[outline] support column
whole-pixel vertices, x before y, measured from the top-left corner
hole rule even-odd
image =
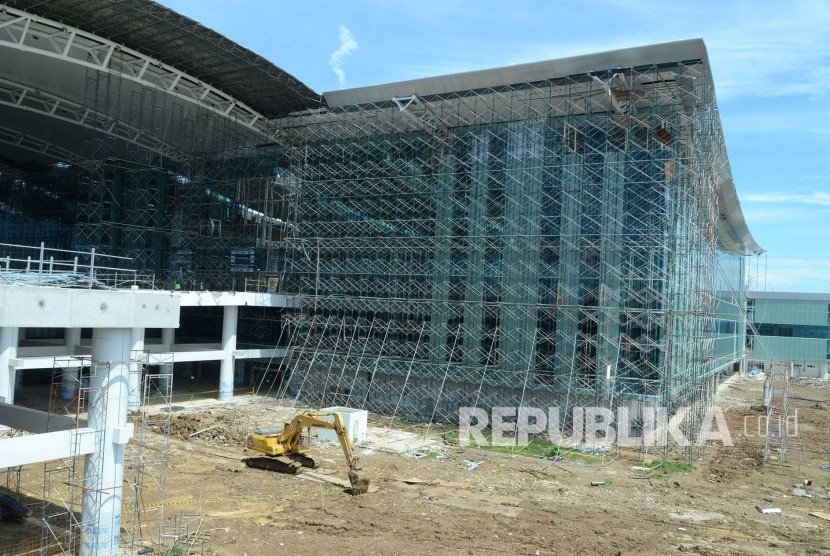
[[[19,335],[18,327],[4,327],[0,329],[0,398],[7,403],[13,403],[15,386],[15,372],[10,366],[10,360],[16,358]]]
[[[171,352],[173,346],[175,342],[175,328],[163,328],[161,333],[162,352]]]
[[[69,355],[75,355],[78,347],[81,343],[81,328],[65,328],[65,338],[64,343],[66,347]]]
[[[15,391],[22,388],[23,384],[23,372],[17,372],[17,369],[15,367],[11,367],[9,373],[9,380],[11,385],[13,385],[10,391],[10,396],[6,402],[13,404],[15,396]]]
[[[168,398],[172,395],[173,371],[173,363],[164,363],[159,365],[158,376],[158,385],[159,395]]]
[[[127,403],[131,334],[131,329],[127,328],[112,329],[97,329],[93,331],[88,421],[88,426],[96,432],[96,451],[87,456],[84,468],[84,491],[82,512],[81,556],[118,555],[120,537],[124,456],[124,447],[132,433],[132,425],[127,425]]]
[[[66,401],[74,399],[78,391],[80,383],[80,368],[63,368],[61,378],[60,399]],[[71,356],[75,354],[81,340],[81,328],[65,328],[65,338],[64,343],[67,348],[67,353]]]
[[[245,382],[245,360],[235,360],[234,383],[235,386],[243,386]]]
[[[159,375],[158,388],[163,396],[170,396],[172,392],[173,364],[159,364]],[[163,352],[170,353],[173,351],[173,346],[175,343],[175,328],[163,328],[161,339]]]
[[[141,404],[141,389],[143,369],[144,336],[146,331],[141,327],[136,327],[131,329],[131,360],[129,373],[128,390],[128,410],[133,411],[138,410]]]
[[[236,349],[236,339],[238,308],[237,306],[225,306],[224,310],[222,342],[223,357],[221,361],[219,383],[219,400],[226,401],[232,399],[233,395],[234,369],[234,352]]]

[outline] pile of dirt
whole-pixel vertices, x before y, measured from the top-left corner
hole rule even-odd
[[[232,447],[239,447],[245,445],[248,432],[233,415],[221,414],[216,415],[209,413],[185,413],[183,414],[175,414],[170,416],[170,437],[187,441],[197,441],[215,446]],[[153,425],[154,429],[160,429],[162,425]]]

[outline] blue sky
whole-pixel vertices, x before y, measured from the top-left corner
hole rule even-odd
[[[499,1],[482,0],[387,2],[379,0],[324,1],[226,0],[164,0],[164,4],[212,28],[274,62],[318,92],[544,60],[613,49],[702,36],[707,44],[733,173],[745,216],[757,240],[768,253],[750,259],[750,289],[777,291],[830,292],[830,22],[830,3],[824,0],[672,1],[667,0]]]

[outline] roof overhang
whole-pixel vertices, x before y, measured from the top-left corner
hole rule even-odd
[[[318,107],[321,101],[320,96],[296,78],[259,55],[195,21],[152,0],[5,0],[7,6],[73,27],[124,46],[185,73],[236,100],[269,119],[295,111]]]
[[[220,35],[150,0],[56,0],[48,2],[21,0],[0,2],[0,163],[21,170],[62,162],[84,167],[86,160],[107,157],[155,164],[188,163],[195,155],[279,141],[270,116],[319,105],[319,96],[274,65]]]

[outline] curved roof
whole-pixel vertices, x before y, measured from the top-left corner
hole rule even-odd
[[[151,0],[4,0],[7,5],[81,29],[135,50],[187,73],[234,97],[270,119],[295,111],[318,107],[322,101],[320,96],[296,78],[273,64],[266,59],[201,24]]]
[[[422,98],[456,92],[482,90],[576,75],[584,76],[590,72],[600,70],[648,65],[674,64],[678,61],[700,60],[706,69],[701,76],[711,83],[712,75],[707,51],[703,39],[696,38],[570,57],[565,58],[400,82],[380,85],[325,92],[326,107],[337,107],[375,103],[391,103],[393,98],[408,98],[412,95]],[[738,198],[728,160],[724,160],[719,167],[717,194],[721,212],[717,223],[719,248],[727,252],[744,255],[757,255],[764,252],[763,248],[756,242],[747,226]],[[720,135],[720,123],[718,119],[717,126]]]

